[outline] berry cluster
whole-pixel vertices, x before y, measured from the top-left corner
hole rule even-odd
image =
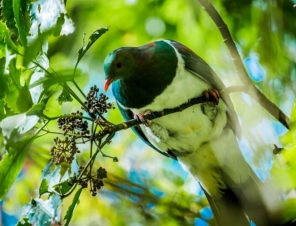
[[[58,165],[64,162],[71,164],[74,159],[74,155],[77,153],[80,153],[76,145],[75,139],[72,136],[71,138],[67,137],[66,136],[65,140],[60,140],[57,136],[54,140],[55,144],[51,149],[49,154],[53,156],[53,162],[57,165]]]
[[[89,183],[91,187],[90,190],[90,191],[94,197],[97,193],[97,190],[101,189],[102,186],[104,186],[103,179],[106,178],[107,178],[107,172],[104,168],[100,167],[99,170],[98,168],[95,175],[91,175],[86,169],[85,171],[84,168],[85,167],[80,167],[78,171],[78,174],[81,174],[82,172],[84,170],[83,174],[83,175],[79,180],[76,175],[70,179],[69,184],[72,185],[73,183],[77,183],[83,188],[87,188]]]
[[[99,167],[101,168],[97,169],[97,178],[103,179],[107,177],[107,172],[105,168]]]
[[[58,124],[58,127],[64,131],[64,135],[68,134],[69,132],[73,135],[84,136],[89,135],[90,131],[88,129],[88,123],[87,121],[82,119],[83,113],[78,111],[72,113],[68,116],[66,116],[57,120]]]
[[[92,86],[94,87],[91,87],[90,91],[87,95],[86,100],[84,103],[87,109],[82,109],[88,112],[92,115],[96,115],[97,117],[97,114],[101,115],[108,112],[109,109],[114,108],[112,104],[107,102],[108,98],[105,94],[101,93],[100,94],[98,98],[98,94],[99,88],[98,90],[97,86]]]
[[[108,97],[102,93],[98,94],[99,90],[97,86],[93,86],[88,93],[82,109],[93,118],[88,121],[83,119],[83,112],[79,111],[63,116],[57,120],[59,129],[63,130],[63,134],[65,137],[65,141],[58,138],[53,139],[55,143],[50,152],[53,158],[53,161],[57,166],[64,162],[71,163],[74,159],[75,154],[80,153],[76,145],[78,141],[85,142],[87,141],[92,142],[97,145],[96,141],[100,141],[101,137],[109,133],[111,129],[111,124],[101,116],[110,109],[114,108],[111,103],[107,103]],[[86,168],[81,166],[78,171],[78,174],[72,177],[68,181],[69,185],[79,184],[83,188],[90,187],[90,191],[94,197],[100,188],[104,186],[103,179],[107,177],[107,172],[104,168],[100,167],[95,174],[92,173],[93,162]],[[119,160],[115,157],[111,157],[102,153],[103,156],[112,158],[115,163]],[[87,123],[92,122],[92,127]],[[88,130],[91,127],[92,131]],[[96,128],[99,126],[100,130]]]

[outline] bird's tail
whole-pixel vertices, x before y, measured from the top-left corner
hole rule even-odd
[[[212,197],[203,189],[211,207],[214,215],[219,226],[249,226],[251,221],[257,226],[276,226],[280,225],[281,209],[281,199],[278,194],[267,181],[262,183],[250,168],[250,179],[236,187],[232,186],[222,190],[221,191],[222,196],[216,199]]]
[[[231,190],[227,195],[223,195],[219,200],[215,200],[209,195],[205,189],[203,189],[203,190],[210,205],[213,213],[218,226],[236,226],[234,225],[243,226],[248,226],[251,224],[250,223],[247,216],[241,207],[233,192],[230,196]]]

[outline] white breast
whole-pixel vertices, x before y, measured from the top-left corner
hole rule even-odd
[[[214,121],[210,120],[208,116],[202,112],[202,104],[198,104],[184,110],[184,111],[175,113],[153,120],[154,124],[151,127],[141,126],[144,133],[152,144],[161,150],[173,149],[185,152],[191,152],[196,150],[199,148],[200,144],[220,135],[226,123],[227,119],[225,112],[226,111],[226,107],[222,99],[217,107],[217,114]],[[171,109],[187,102],[192,98],[201,96],[204,91],[210,89],[210,85],[188,71],[184,67],[184,61],[178,52],[176,51],[178,58],[178,66],[176,75],[171,84],[165,89],[163,93],[156,97],[152,103],[140,109],[131,109],[135,115],[135,113],[143,113],[147,110],[156,111],[160,111],[164,109]]]

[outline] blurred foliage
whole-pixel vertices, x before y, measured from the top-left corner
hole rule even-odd
[[[120,162],[113,162],[114,158],[103,158],[100,154],[94,163],[93,169],[106,168],[108,178],[102,178],[104,185],[93,198],[87,189],[78,188],[68,197],[62,200],[63,206],[55,194],[65,194],[71,189],[65,181],[78,173],[79,168],[75,161],[82,167],[90,159],[89,146],[82,143],[76,146],[82,151],[73,162],[54,166],[50,160],[50,151],[55,144],[54,139],[61,132],[55,119],[50,120],[46,117],[53,118],[81,110],[81,102],[92,85],[97,85],[101,90],[103,86],[102,64],[105,57],[113,49],[123,46],[138,46],[156,39],[171,39],[179,41],[193,50],[210,64],[227,85],[239,84],[230,56],[217,29],[209,17],[196,1],[164,0],[77,1],[37,0],[0,0],[0,90],[1,152],[0,173],[1,197],[5,196],[2,206],[3,225],[10,225],[9,216],[15,215],[17,219],[26,218],[18,224],[29,225],[34,222],[40,225],[50,224],[50,221],[60,221],[74,225],[199,225],[215,224],[207,207],[207,202],[198,185],[176,162],[158,154],[140,143],[131,131],[123,131],[112,139],[111,144],[104,147],[104,154],[116,157]],[[295,18],[296,12],[293,8],[293,1],[287,0],[266,1],[257,0],[232,1],[228,0],[212,1],[227,24],[250,74],[257,86],[289,116],[295,96],[296,63]],[[248,161],[257,169],[257,173],[263,171],[269,175],[270,169],[277,185],[285,186],[290,198],[287,204],[287,220],[294,213],[295,163],[295,127],[280,139],[285,148],[276,157],[272,156],[273,143],[280,144],[277,137],[286,131],[278,123],[273,120],[244,94],[232,94],[244,129],[244,137],[241,142],[242,150]],[[118,110],[110,110],[106,116],[111,123],[123,122]],[[110,30],[94,43],[87,38],[94,37],[98,28],[108,26]],[[76,66],[77,57],[80,61],[74,74],[73,72]],[[37,212],[42,209],[48,210],[48,213]],[[291,118],[295,121],[295,112]],[[93,46],[88,49],[90,42]]]

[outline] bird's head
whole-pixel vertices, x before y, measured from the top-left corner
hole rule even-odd
[[[109,53],[104,62],[104,66],[105,78],[104,90],[107,91],[111,83],[119,79],[122,79],[130,77],[134,72],[136,68],[136,61],[134,57],[135,48],[131,47],[125,47],[114,50],[113,52]]]
[[[164,41],[157,41],[138,47],[123,47],[115,50],[109,54],[106,58],[104,63],[105,79],[104,90],[106,91],[112,82],[119,80],[123,80],[127,83],[133,82],[139,84],[144,83],[141,85],[146,86],[156,85],[158,86],[162,83],[166,83],[166,79],[171,80],[176,73],[177,61],[176,53],[175,52],[171,45]]]

